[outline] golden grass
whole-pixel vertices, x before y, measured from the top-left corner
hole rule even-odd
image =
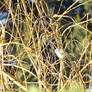
[[[84,92],[84,87],[86,87],[86,83],[91,83],[92,81],[91,77],[92,77],[91,71],[92,71],[91,67],[92,61],[92,42],[91,38],[92,32],[88,29],[88,25],[92,20],[92,18],[81,21],[81,19],[80,18],[77,22],[77,19],[70,16],[68,16],[64,15],[68,13],[72,10],[79,6],[87,4],[87,3],[92,1],[92,0],[88,0],[85,2],[77,6],[73,7],[78,1],[78,0],[69,7],[64,13],[59,15],[57,14],[53,15],[49,14],[51,12],[50,11],[47,4],[44,0],[39,2],[35,0],[34,1],[35,4],[38,11],[38,13],[39,17],[37,18],[34,13],[33,10],[33,4],[32,2],[32,7],[30,6],[29,5],[31,13],[29,14],[27,11],[26,6],[26,2],[29,0],[21,0],[21,2],[17,2],[15,5],[16,9],[15,12],[12,7],[12,0],[10,0],[3,3],[3,7],[4,6],[9,10],[11,17],[7,17],[7,21],[12,19],[13,23],[11,28],[10,28],[8,23],[7,23],[3,25],[0,20],[0,28],[1,32],[0,39],[0,79],[0,84],[2,88],[0,92],[31,92],[30,89],[31,84],[32,85],[36,85],[38,89],[39,88],[47,92],[71,92],[71,89],[73,89],[73,92],[77,92],[76,91],[77,88],[80,92]],[[55,53],[54,48],[58,48],[64,51],[64,56],[66,57],[59,59]],[[8,64],[3,63],[6,61],[10,62],[15,61],[16,61],[18,65]],[[5,39],[6,35],[6,33],[10,35],[10,40]],[[68,17],[74,21],[70,22],[72,21],[67,21],[64,17]],[[10,67],[8,66],[12,66],[8,73],[5,69]],[[16,68],[14,75],[11,75],[11,72]],[[61,24],[62,20],[67,22],[67,24]],[[46,16],[50,21],[51,22],[46,22]],[[89,80],[86,80],[86,79],[89,75]],[[76,87],[76,88],[73,87],[74,83]],[[36,91],[34,92],[38,92],[35,87],[32,87],[36,89]],[[80,89],[79,85],[82,85]],[[61,5],[62,5],[63,0],[62,0]],[[24,16],[25,18],[21,17]],[[86,34],[83,36],[81,35]],[[4,5],[7,4],[7,6]],[[64,39],[64,41],[61,40]],[[51,41],[54,40],[54,42]],[[44,24],[43,22],[44,19]],[[70,54],[67,53],[69,52]],[[84,79],[85,76],[85,80]]]

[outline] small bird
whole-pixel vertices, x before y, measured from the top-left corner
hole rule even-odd
[[[63,59],[65,57],[65,53],[63,49],[61,47],[61,49],[55,46],[55,41],[54,41],[51,39],[50,39],[46,41],[46,44],[51,44],[51,47],[52,49],[55,53],[59,59]]]
[[[55,51],[55,52],[59,59],[63,59],[65,56],[63,49],[56,48]]]

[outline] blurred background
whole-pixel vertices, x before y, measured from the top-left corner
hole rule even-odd
[[[0,3],[0,90],[6,92],[31,92],[31,90],[35,89],[35,92],[40,92],[38,91],[47,92],[84,92],[85,88],[88,92],[92,87],[92,53],[92,8],[91,10],[92,4],[92,0],[1,0]],[[33,86],[34,84],[36,88]]]

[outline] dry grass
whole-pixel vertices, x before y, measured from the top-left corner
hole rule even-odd
[[[92,81],[91,77],[92,77],[91,71],[92,71],[91,67],[92,61],[92,41],[91,39],[92,31],[88,29],[88,26],[89,22],[92,22],[92,18],[87,19],[83,21],[79,18],[80,19],[69,16],[64,15],[66,14],[73,9],[75,9],[71,7],[77,3],[78,2],[76,2],[67,9],[64,13],[60,15],[56,14],[54,15],[50,14],[50,10],[49,10],[48,6],[44,0],[43,1],[41,0],[38,4],[37,0],[33,0],[37,8],[39,17],[37,18],[34,13],[33,10],[33,4],[32,2],[32,7],[30,6],[29,5],[31,13],[28,13],[26,8],[26,4],[28,0],[21,0],[20,4],[17,0],[16,5],[15,3],[16,10],[13,10],[12,5],[12,0],[8,0],[2,5],[9,10],[9,15],[8,14],[7,21],[12,20],[13,22],[12,27],[11,29],[8,23],[4,24],[0,21],[0,33],[1,31],[0,40],[0,80],[1,88],[2,88],[1,92],[19,92],[28,91],[28,89],[31,85],[35,85],[41,89],[45,88],[44,89],[44,91],[49,92],[71,92],[71,88],[72,90],[73,88],[74,83],[76,87],[81,89],[83,91],[78,91],[80,92],[84,92],[83,87],[87,87],[86,86],[87,83],[91,83]],[[56,54],[54,48],[58,48],[64,51],[64,58],[58,58]],[[15,65],[11,63],[4,63],[8,61],[9,62],[17,61],[17,65]],[[10,36],[9,40],[4,38],[6,38],[6,33]],[[88,0],[83,3],[83,4],[87,4],[87,3],[92,1],[92,0]],[[67,21],[65,17],[69,17],[72,21]],[[60,22],[64,21],[68,23],[63,24]],[[13,67],[9,70],[8,70],[10,66]],[[82,87],[81,88],[77,85],[82,85]],[[48,18],[49,22],[45,20]],[[74,89],[74,92],[76,92],[76,89]],[[81,6],[79,5],[74,8]],[[10,17],[9,17],[10,14],[12,16]],[[7,72],[6,70],[7,67]]]

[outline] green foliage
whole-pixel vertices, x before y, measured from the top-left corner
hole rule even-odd
[[[29,86],[29,88],[28,92],[46,92],[46,91],[42,89],[35,86]]]
[[[84,88],[82,84],[81,84],[76,81],[72,81],[67,89],[67,91],[65,92],[84,92]]]
[[[7,29],[11,27],[10,26],[6,24],[0,26],[0,57],[0,73],[1,85],[3,85],[3,89],[4,91],[13,92],[24,92],[22,91],[29,92],[84,92],[84,88],[87,83],[90,83],[91,79],[90,79],[92,75],[91,74],[92,69],[90,68],[90,64],[92,64],[92,45],[91,41],[92,39],[91,35],[92,35],[91,29],[92,25],[92,18],[85,19],[84,17],[81,18],[78,14],[75,16],[70,16],[69,13],[73,8],[74,7],[69,7],[71,8],[66,11],[65,10],[63,14],[57,15],[59,14],[54,14],[53,10],[50,11],[49,5],[53,0],[47,1],[48,3],[45,2],[45,0],[42,0],[39,2],[35,0],[33,4],[35,4],[38,12],[38,17],[35,15],[34,10],[34,6],[29,5],[30,13],[27,12],[25,7],[28,0],[21,0],[21,1],[16,3],[15,6],[11,5],[12,4],[11,0],[8,2],[9,1],[4,1],[4,7],[6,7],[9,11],[10,12],[7,19],[8,22],[11,18],[13,20],[13,24],[11,29]],[[11,71],[12,72],[16,67],[16,71],[13,75],[5,70],[6,65],[8,67],[12,66]],[[63,58],[59,58],[55,52],[56,48],[57,49],[63,52]],[[4,63],[4,61],[9,61],[7,62],[16,61],[18,65]],[[7,40],[4,34],[6,34],[7,32],[10,36],[10,37],[7,42]],[[87,9],[91,7],[91,5],[89,6],[85,0],[85,7],[87,7]],[[11,7],[16,7],[15,12],[13,12],[13,8]],[[32,86],[32,84],[36,85],[37,86]],[[46,20],[48,18],[49,22]],[[91,12],[91,10],[88,11]]]

